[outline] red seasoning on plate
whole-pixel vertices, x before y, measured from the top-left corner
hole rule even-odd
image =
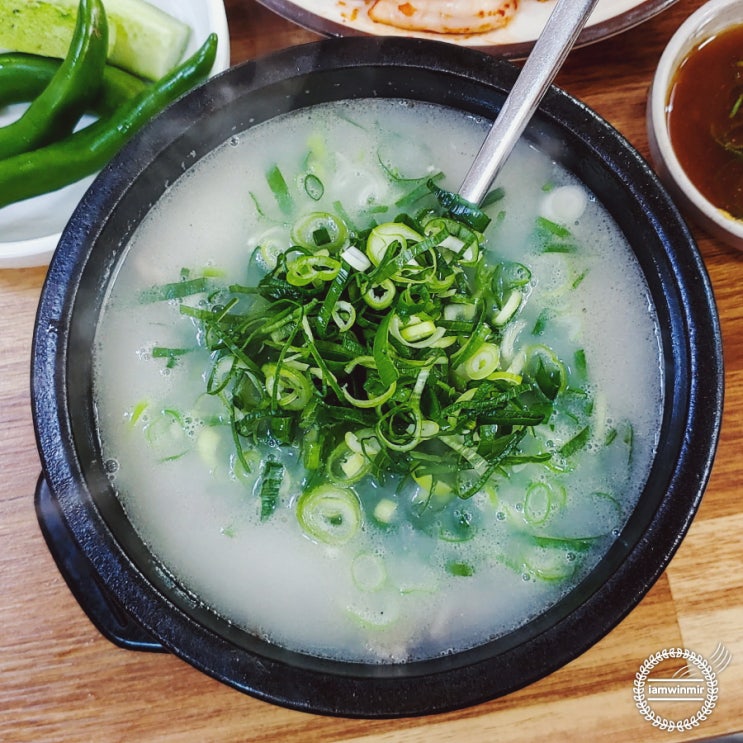
[[[402,3],[397,0],[376,0],[369,11],[370,18],[376,22],[406,30],[451,34],[479,34],[505,26],[513,17],[518,9],[519,0],[503,0],[494,3],[483,0],[414,0]]]

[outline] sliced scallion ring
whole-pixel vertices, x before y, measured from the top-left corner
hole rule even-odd
[[[376,226],[370,233],[366,245],[366,253],[371,262],[376,266],[380,264],[391,247],[396,247],[398,252],[406,247],[408,240],[417,243],[422,240],[423,236],[402,222],[390,222]]]
[[[410,317],[404,325],[398,315],[393,315],[389,327],[390,334],[401,343],[411,348],[428,348],[433,347],[446,336],[446,329],[435,325],[431,320],[423,320],[415,316]]]
[[[386,309],[391,305],[396,294],[395,284],[392,280],[388,279],[379,284],[370,286],[363,295],[364,300],[372,309],[379,310]]]
[[[313,255],[301,255],[287,264],[287,282],[294,286],[305,286],[316,280],[331,281],[337,277],[341,268],[341,262],[329,256],[318,254]]]
[[[576,558],[576,553],[570,550],[563,540],[541,540],[535,539],[526,545],[522,554],[522,559],[529,573],[538,579],[549,582],[555,582],[567,579],[574,573],[578,565]]]
[[[162,410],[157,414],[151,416],[145,427],[145,434],[149,443],[157,453],[160,461],[170,461],[181,458],[193,446],[193,440],[187,435],[185,418],[179,411],[168,408]]]
[[[361,453],[370,459],[374,459],[381,450],[380,445],[372,429],[367,428],[355,431],[347,431],[344,437],[344,440],[351,451]]]
[[[352,490],[334,485],[326,484],[304,492],[297,501],[297,518],[304,531],[311,537],[321,542],[332,545],[342,545],[349,541],[361,529],[362,513],[358,498]]]
[[[361,272],[368,270],[371,266],[371,262],[364,253],[355,246],[352,245],[345,249],[341,254],[341,258],[355,270]]]
[[[479,347],[475,353],[464,362],[464,371],[468,378],[474,380],[480,380],[484,379],[495,372],[498,368],[500,361],[500,351],[498,346],[489,342],[484,342]]]
[[[464,224],[456,220],[444,217],[435,217],[426,222],[424,228],[426,235],[438,233],[442,230],[446,231],[447,235],[439,245],[455,254],[457,262],[463,265],[474,265],[480,257],[480,246],[484,238],[482,234],[468,227]]]
[[[377,591],[383,586],[387,578],[387,573],[384,562],[380,556],[369,552],[364,552],[357,555],[354,559],[351,566],[351,570],[353,582],[356,587],[363,591]]]
[[[552,509],[552,491],[549,485],[543,482],[533,482],[527,489],[523,507],[524,519],[529,523],[533,525],[540,525],[547,521]]]
[[[344,301],[338,301],[333,308],[331,315],[334,322],[340,331],[344,332],[348,330],[353,326],[356,319],[356,310],[350,302]]]
[[[338,217],[326,212],[313,212],[298,220],[293,226],[291,232],[291,238],[296,244],[308,249],[325,248],[332,250],[338,249],[346,244],[348,237],[348,229],[345,223]]]
[[[268,394],[276,399],[277,403],[286,410],[297,411],[304,409],[311,399],[313,386],[305,374],[289,366],[283,365],[279,367],[275,364],[268,364],[261,368],[265,376],[265,383]]]
[[[390,400],[395,393],[397,388],[397,382],[393,381],[385,391],[377,395],[364,399],[357,398],[350,394],[346,387],[341,388],[345,400],[355,407],[360,408],[376,408]]]
[[[341,441],[329,455],[326,470],[331,481],[340,485],[351,485],[362,479],[371,470],[372,462],[364,453],[351,450],[345,441]]]
[[[324,194],[325,189],[323,184],[319,177],[312,173],[308,173],[304,178],[303,183],[305,191],[309,197],[315,201],[319,201]]]
[[[503,381],[513,385],[520,385],[523,381],[523,376],[509,371],[496,371],[486,377],[490,381]]]
[[[508,323],[513,317],[521,305],[523,294],[518,290],[514,289],[510,293],[504,305],[495,315],[493,319],[493,324],[497,326],[502,326]]]

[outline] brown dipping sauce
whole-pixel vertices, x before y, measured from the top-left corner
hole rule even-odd
[[[676,154],[685,172],[698,189],[713,205],[726,211],[737,218],[743,218],[743,24],[720,33],[704,41],[689,54],[679,67],[672,83],[667,107],[670,138]]]

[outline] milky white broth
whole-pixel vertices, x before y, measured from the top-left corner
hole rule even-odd
[[[528,341],[541,311],[549,307],[553,319],[538,338],[562,357],[584,348],[595,412],[591,438],[572,473],[553,473],[568,501],[554,528],[571,537],[605,535],[579,555],[565,548],[562,560],[576,563],[575,575],[564,580],[545,580],[533,567],[540,555],[523,562],[510,532],[523,516],[524,492],[532,464],[523,466],[462,506],[478,510],[478,529],[473,540],[453,544],[411,528],[383,529],[366,522],[358,536],[340,547],[319,543],[302,532],[293,510],[297,485],[287,477],[281,489],[279,509],[263,522],[252,483],[236,478],[229,426],[209,427],[202,422],[221,410],[204,392],[209,359],[205,349],[184,355],[170,368],[149,353],[154,346],[194,346],[194,322],[179,315],[177,301],[142,304],[137,299],[150,286],[176,280],[182,268],[223,270],[229,282],[254,283],[257,260],[250,257],[259,240],[288,234],[263,174],[278,163],[301,212],[332,208],[337,199],[352,218],[391,221],[398,209],[380,213],[372,207],[394,202],[397,195],[380,166],[380,160],[412,178],[443,170],[442,186],[455,191],[484,136],[487,122],[427,104],[367,100],[326,105],[280,117],[238,135],[192,167],[167,192],[137,230],[116,273],[100,322],[95,351],[95,400],[103,452],[117,493],[135,529],[168,571],[204,603],[238,626],[289,649],[352,661],[393,662],[432,657],[474,646],[517,627],[557,601],[601,558],[636,502],[654,454],[662,401],[657,323],[644,279],[615,223],[574,178],[531,146],[521,142],[497,180],[506,195],[488,210],[493,220],[485,235],[497,258],[524,262],[532,271],[530,293],[508,341],[516,348]],[[161,408],[185,411],[184,456],[162,462],[163,452],[146,435],[147,424]],[[538,213],[566,223],[578,248],[573,253],[541,252],[530,241]],[[297,179],[306,169],[309,150],[326,189],[320,202],[309,200]],[[631,422],[631,459],[618,443],[607,457],[600,442],[608,429]],[[453,575],[444,568],[453,561],[475,566],[471,575]],[[563,435],[559,424],[544,437],[550,447]]]

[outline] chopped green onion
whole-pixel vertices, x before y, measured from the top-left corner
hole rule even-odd
[[[490,222],[490,218],[477,206],[466,200],[457,194],[438,188],[431,179],[428,183],[428,187],[437,198],[442,207],[455,219],[480,232],[484,232]]]
[[[341,259],[347,263],[353,268],[358,271],[363,272],[367,270],[372,266],[371,262],[361,250],[355,246],[349,246],[341,255]]]
[[[282,408],[292,411],[299,411],[305,408],[311,397],[313,388],[311,383],[305,375],[286,365],[279,367],[275,364],[267,364],[260,368],[265,377],[265,384],[268,394],[273,397]]]
[[[172,368],[177,362],[179,357],[184,355],[192,349],[180,348],[169,348],[156,346],[152,348],[151,354],[153,358],[162,358],[167,359],[166,368]]]
[[[186,432],[186,426],[183,415],[179,411],[168,408],[151,417],[145,428],[145,434],[149,443],[156,452],[160,461],[172,461],[180,458],[191,449],[193,442]]]
[[[535,541],[525,550],[523,558],[528,571],[537,578],[549,582],[553,582],[567,579],[575,572],[577,565],[571,551],[559,544],[551,545],[541,545]]]
[[[283,175],[277,165],[273,165],[266,173],[266,179],[269,187],[274,196],[281,211],[286,214],[291,212],[293,205],[293,201],[289,193],[288,187]]]
[[[552,504],[552,499],[551,488],[545,483],[541,482],[531,483],[527,490],[524,502],[524,517],[526,521],[533,525],[540,525],[544,523],[550,515]]]
[[[387,579],[387,572],[382,558],[375,554],[365,552],[356,556],[352,562],[351,571],[354,585],[362,591],[376,591],[380,589]]]
[[[343,220],[327,212],[312,212],[301,219],[293,225],[291,232],[291,239],[298,245],[304,248],[313,249],[320,247],[335,250],[345,245],[348,238],[348,229]]]
[[[590,435],[590,426],[585,426],[574,436],[560,448],[560,454],[565,457],[569,457],[585,447],[588,442]]]
[[[348,331],[354,324],[356,317],[356,311],[354,307],[350,302],[344,301],[338,301],[333,308],[331,315],[334,322],[341,332]]]
[[[366,254],[373,265],[378,266],[388,255],[389,251],[398,252],[404,249],[409,241],[419,243],[423,236],[403,223],[395,222],[393,223],[385,223],[374,228],[369,234],[366,245]]]
[[[264,465],[259,496],[261,505],[260,518],[264,520],[268,519],[275,511],[278,506],[279,493],[283,478],[284,472],[284,467],[281,463],[269,458]]]
[[[326,255],[304,255],[296,258],[287,264],[287,282],[293,286],[302,287],[316,281],[331,281],[337,277],[341,269],[341,262]]]
[[[392,303],[396,293],[395,283],[391,279],[386,279],[379,284],[372,285],[364,292],[363,297],[364,301],[372,308],[376,310],[380,310],[388,308]]]
[[[553,317],[554,313],[551,309],[545,308],[539,315],[532,331],[533,336],[539,336],[543,334],[549,320]]]
[[[554,400],[558,394],[564,390],[567,384],[567,373],[564,365],[550,348],[543,345],[535,345],[528,349],[525,367],[526,371],[533,377],[540,389],[548,399]]]
[[[144,303],[150,303],[184,298],[192,295],[206,292],[214,287],[214,283],[210,278],[201,276],[197,278],[175,282],[153,287],[143,292],[140,299]]]
[[[387,525],[391,524],[397,510],[397,503],[389,498],[384,498],[379,501],[374,508],[373,515],[376,521],[382,524]]]
[[[456,577],[471,577],[475,572],[474,567],[468,563],[453,560],[448,562],[446,566],[447,572]]]
[[[399,374],[390,356],[389,331],[390,324],[394,316],[390,311],[384,318],[379,325],[374,336],[373,345],[373,355],[380,378],[381,383],[387,387],[394,383],[398,379]]]
[[[315,175],[310,173],[304,177],[304,189],[308,196],[315,201],[320,200],[324,194],[324,186],[321,180]]]
[[[730,119],[734,118],[738,113],[740,109],[741,105],[743,105],[743,92],[737,96],[737,97],[730,111],[729,116]]]
[[[386,390],[375,396],[365,399],[359,399],[350,394],[345,386],[342,388],[343,398],[352,405],[358,408],[377,408],[392,398],[397,389],[397,384],[394,380]]]
[[[500,351],[497,345],[488,342],[484,342],[478,347],[477,351],[468,358],[464,364],[464,370],[469,379],[476,380],[482,380],[492,374],[497,370],[500,360]]]
[[[527,530],[517,568],[544,580],[557,580],[575,567],[564,555],[579,549],[568,540],[545,536],[563,516],[566,490],[545,478],[572,466],[568,459],[592,443],[618,447],[622,441],[631,457],[632,428],[612,427],[600,399],[589,394],[585,352],[575,350],[569,370],[550,346],[523,341],[532,277],[527,265],[509,261],[485,262],[483,231],[489,219],[481,210],[425,180],[408,184],[424,202],[420,211],[358,230],[338,204],[334,214],[313,210],[289,225],[275,226],[255,240],[250,267],[262,273],[255,286],[222,283],[217,272],[194,277],[187,269],[178,282],[154,288],[143,301],[177,300],[180,313],[192,320],[212,361],[204,375],[209,400],[227,409],[199,430],[197,449],[212,464],[220,454],[219,424],[228,424],[233,445],[232,472],[259,497],[262,520],[276,512],[283,480],[297,488],[296,518],[309,537],[324,544],[341,545],[355,538],[367,513],[370,528],[395,529],[406,523],[452,543],[473,537],[482,501],[490,506],[499,502],[498,478],[521,477],[525,483],[519,530]],[[130,422],[141,420],[151,442],[167,459],[182,456],[193,444],[183,415],[168,410],[150,420],[145,402]],[[544,250],[566,250],[573,244],[569,230],[541,218],[536,225]],[[295,209],[288,186],[276,165],[267,172],[268,183],[281,209]],[[378,586],[381,570],[369,557],[357,560],[359,586]],[[324,184],[310,171],[295,183],[313,202],[324,196]],[[190,349],[156,346],[151,355],[172,364]],[[449,574],[466,578],[475,567],[453,556],[446,565]],[[531,336],[542,335],[555,310],[547,308],[537,318]]]
[[[361,506],[355,493],[350,489],[327,484],[304,492],[297,501],[297,518],[302,528],[309,536],[321,542],[333,545],[340,545],[349,541],[360,530],[362,518]]]
[[[502,309],[497,313],[493,319],[493,324],[497,326],[502,326],[508,323],[513,317],[521,305],[522,299],[522,293],[518,290],[514,289],[510,293],[506,302]]]
[[[482,201],[481,205],[483,209],[488,207],[497,202],[503,199],[505,195],[505,191],[502,187],[498,187],[489,192],[486,195]]]
[[[133,406],[131,413],[129,415],[129,425],[133,426],[137,424],[142,418],[146,411],[149,407],[149,402],[143,399]]]
[[[547,233],[556,237],[564,239],[571,237],[571,233],[569,229],[549,219],[541,216],[537,218],[537,227]]]

